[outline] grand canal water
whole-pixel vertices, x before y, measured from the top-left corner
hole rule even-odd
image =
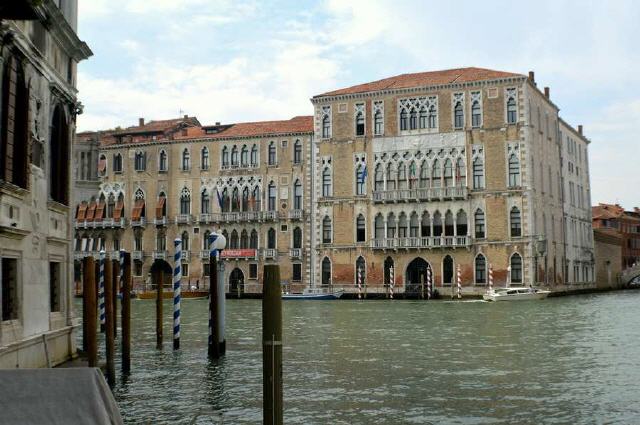
[[[284,415],[286,424],[491,424],[500,423],[547,424],[640,423],[640,290],[550,299],[544,301],[515,303],[387,301],[284,302]],[[125,383],[119,376],[115,394],[127,424],[189,423],[197,412],[220,411],[226,423],[260,423],[262,418],[261,305],[259,300],[227,300],[227,356],[218,364],[209,363],[206,356],[207,315],[206,300],[184,300],[183,305],[181,351],[171,350],[170,303],[166,303],[165,351],[155,350],[154,301],[133,301],[133,345],[132,374]],[[213,423],[205,418],[196,423]]]

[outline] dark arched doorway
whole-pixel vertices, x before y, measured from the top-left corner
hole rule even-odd
[[[229,289],[230,293],[239,297],[244,291],[244,276],[243,272],[239,268],[235,268],[230,274],[229,283]]]
[[[150,269],[151,277],[151,283],[150,290],[157,290],[156,282],[159,278],[162,282],[163,290],[167,288],[172,288],[172,280],[173,270],[170,264],[164,260],[160,259],[156,259],[153,263]],[[155,275],[158,274],[158,277]]]
[[[447,255],[443,260],[443,285],[450,285],[453,283],[454,267],[453,260],[451,256]]]
[[[423,289],[426,290],[427,284],[427,271],[431,266],[423,259],[418,257],[409,263],[406,272],[406,281],[405,292],[406,296],[415,297],[421,294]]]

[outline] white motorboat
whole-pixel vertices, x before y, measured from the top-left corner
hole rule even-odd
[[[550,291],[531,287],[526,287],[518,288],[511,287],[507,288],[496,288],[489,291],[483,295],[483,299],[487,301],[515,301],[538,300],[546,298],[550,293]]]

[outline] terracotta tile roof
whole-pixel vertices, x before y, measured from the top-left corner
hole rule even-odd
[[[150,121],[142,125],[134,126],[116,130],[113,134],[121,135],[141,133],[162,132],[172,129],[182,123],[199,126],[200,124],[196,117],[181,117],[183,118]]]
[[[361,93],[393,89],[409,88],[456,83],[462,83],[512,77],[525,77],[524,75],[515,73],[472,67],[455,69],[406,74],[395,76],[372,82],[357,85],[350,87],[332,91],[321,94],[313,97],[331,96],[338,95]]]
[[[175,137],[178,139],[185,139],[197,137],[210,138],[214,139],[219,138],[247,137],[254,136],[273,135],[293,133],[313,133],[313,116],[297,116],[287,120],[269,121],[249,122],[232,124],[219,132],[214,134],[206,134],[203,129],[190,131],[184,136]]]
[[[624,213],[624,209],[618,205],[610,204],[605,204],[601,203],[598,205],[592,207],[592,219],[609,219],[621,217]]]

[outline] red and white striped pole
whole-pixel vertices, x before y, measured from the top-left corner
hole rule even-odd
[[[390,295],[390,299],[393,299],[393,295],[394,277],[394,268],[392,265],[390,268],[390,278],[389,287]]]
[[[358,293],[357,295],[358,299],[361,299],[361,281],[362,279],[361,268],[358,268],[357,273],[357,281]]]
[[[457,268],[457,298],[460,299],[462,298],[461,291],[461,273],[460,266],[458,263]]]
[[[489,264],[488,279],[488,290],[490,293],[493,289],[493,273],[492,264]]]

